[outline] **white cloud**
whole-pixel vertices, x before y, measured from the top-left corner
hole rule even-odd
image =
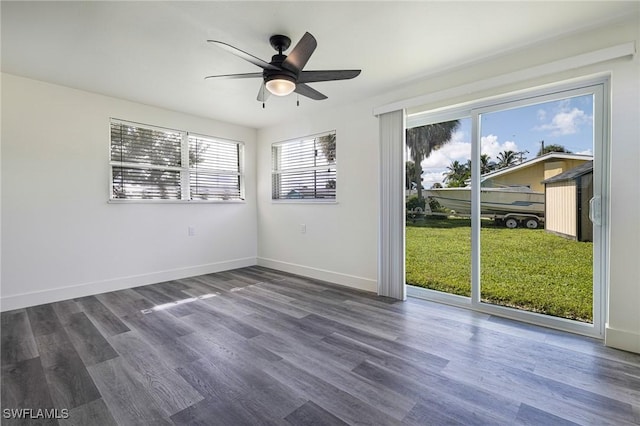
[[[422,161],[421,164],[423,171],[423,188],[430,188],[435,182],[442,183],[448,166],[455,160],[465,164],[471,157],[471,145],[464,133],[459,131],[453,134],[451,141],[440,148],[431,152],[428,158]],[[515,142],[511,141],[507,141],[500,143],[497,136],[492,135],[481,137],[481,154],[488,154],[492,161],[497,161],[497,154],[506,150],[510,150],[516,152],[520,150]]]
[[[439,171],[435,171],[423,174],[423,178],[422,183],[423,187],[427,189],[432,187],[434,183],[442,183],[446,169],[440,169]]]
[[[490,135],[481,137],[481,154],[487,154],[491,160],[497,161],[497,157],[500,152],[507,150],[518,152],[519,149],[516,143],[512,141],[506,141],[503,143],[499,143],[497,135],[490,134]]]
[[[440,148],[431,152],[431,154],[424,160],[421,163],[423,170],[427,171],[431,169],[444,169],[455,160],[462,162],[466,162],[471,156],[471,144],[465,136],[464,132],[458,131],[452,135],[451,141]]]
[[[593,155],[593,153],[592,149],[587,149],[582,151],[576,152],[576,154],[587,155]]]
[[[533,129],[540,131],[549,131],[552,136],[558,136],[574,134],[579,132],[581,126],[592,123],[592,116],[587,115],[584,111],[575,107],[571,109],[568,108],[568,102],[564,102],[559,105],[558,112],[553,117],[550,122],[536,127]]]
[[[546,118],[547,113],[546,112],[544,109],[539,109],[537,112],[537,117],[539,121],[544,121]]]

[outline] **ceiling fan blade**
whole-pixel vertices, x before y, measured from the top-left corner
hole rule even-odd
[[[301,72],[297,81],[303,83],[326,81],[343,80],[355,78],[357,76],[361,73],[361,70],[323,70],[321,71],[303,71]]]
[[[223,42],[214,40],[207,40],[207,42],[212,43],[225,50],[261,68],[271,70],[279,70],[281,69],[261,59],[254,56],[235,47]]]
[[[299,94],[315,100],[322,100],[327,99],[327,96],[319,92],[307,85],[302,83],[298,83],[294,91]]]
[[[256,72],[258,73],[250,73],[236,74],[218,75],[206,76],[205,79],[234,79],[255,78],[262,78],[263,76],[264,75],[260,72]]]
[[[299,73],[304,67],[317,46],[317,41],[310,33],[306,32],[287,57],[282,64],[282,67],[292,72]]]
[[[268,99],[271,94],[266,88],[265,84],[263,82],[258,93],[257,100],[264,103]]]

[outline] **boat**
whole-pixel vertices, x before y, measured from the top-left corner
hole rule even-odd
[[[503,187],[481,187],[481,216],[497,219],[513,218],[517,220],[523,220],[530,218],[540,221],[544,218],[545,204],[545,194],[541,192],[536,192],[525,186],[507,186]],[[427,190],[426,194],[437,201],[441,206],[451,210],[454,215],[471,215],[471,187],[464,188],[435,188]],[[531,222],[527,227],[534,227]]]

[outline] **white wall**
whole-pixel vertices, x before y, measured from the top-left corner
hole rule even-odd
[[[14,76],[2,74],[2,310],[10,309],[237,267],[256,263],[257,247],[257,227],[255,193],[255,130]],[[109,204],[109,117],[123,119],[242,141],[246,143],[246,203],[222,204]],[[188,237],[188,226],[195,226],[196,236]]]
[[[376,291],[377,250],[378,144],[377,119],[372,115],[370,106],[366,103],[359,103],[280,126],[276,126],[259,131],[258,154],[258,180],[259,264],[334,282],[370,291]],[[337,204],[312,204],[271,202],[271,143],[319,133],[330,130],[336,130],[337,168]],[[300,224],[306,224],[306,233],[300,233]]]
[[[451,96],[434,100],[422,109],[432,109],[566,80],[604,74],[611,76],[611,229],[610,268],[606,344],[640,353],[640,207],[639,175],[640,165],[640,105],[640,69],[637,55],[632,59],[627,58],[507,84],[497,79],[491,88],[460,90],[456,89],[483,79],[488,79],[589,52],[632,41],[640,45],[639,16],[631,16],[627,20],[487,60],[481,63],[425,78],[421,81],[368,100],[301,120],[260,130],[258,134],[258,163],[259,263],[369,290],[375,290],[377,265],[378,145],[378,124],[371,111],[382,105],[451,89]],[[336,128],[338,153],[338,205],[280,205],[270,201],[270,143],[315,133]],[[299,234],[300,223],[307,223],[307,234]]]

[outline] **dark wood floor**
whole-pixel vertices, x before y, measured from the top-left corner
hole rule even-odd
[[[403,303],[259,267],[249,268],[157,284],[2,313],[2,398],[3,418],[9,409],[31,408],[68,410],[69,418],[49,421],[2,420],[2,424],[145,425],[185,424],[196,425],[290,424],[305,425],[369,424],[374,425],[515,424],[538,425],[640,425],[640,356],[607,348],[599,341],[415,299]]]

